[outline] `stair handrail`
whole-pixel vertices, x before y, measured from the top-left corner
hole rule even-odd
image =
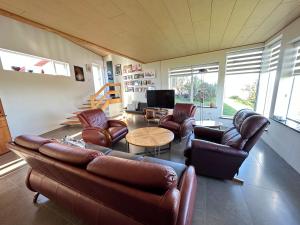
[[[109,102],[110,98],[106,98],[112,94],[120,94],[121,96],[121,83],[107,83],[101,87],[96,93],[90,96],[91,109],[92,108],[96,108],[104,101],[105,101],[103,106],[105,106],[105,109],[109,104]],[[106,91],[106,87],[110,87],[111,86],[119,87],[119,90],[110,90]],[[106,92],[101,96],[101,98],[97,100],[97,98],[102,92]]]

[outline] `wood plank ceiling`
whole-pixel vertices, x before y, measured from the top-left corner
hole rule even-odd
[[[1,15],[7,15],[6,11],[11,13],[10,17],[19,19],[24,18],[38,23],[78,39],[77,43],[98,53],[104,55],[111,51],[145,63],[155,61],[234,47],[263,42],[269,38],[295,19],[300,16],[300,0],[42,0],[0,0]]]

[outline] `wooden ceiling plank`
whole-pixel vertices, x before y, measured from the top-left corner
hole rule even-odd
[[[251,15],[253,11],[256,7],[259,2],[259,0],[253,0],[249,1],[241,0],[237,0],[236,4],[229,22],[227,27],[222,38],[221,44],[220,47],[222,48],[226,48],[231,47],[233,41],[239,33],[243,27],[243,26]]]
[[[144,9],[164,35],[168,41],[172,44],[172,48],[174,49],[174,53],[186,52],[185,46],[182,39],[175,26],[167,11],[166,7],[161,0],[138,0],[141,5],[142,5]]]
[[[211,12],[212,0],[205,0],[201,1],[197,0],[188,0],[189,6],[190,8],[193,27],[197,41],[199,51],[204,52],[208,51],[209,49],[209,36],[210,24]]]
[[[256,28],[265,21],[280,4],[282,0],[261,0],[258,4],[251,16],[247,22],[243,27],[243,28],[237,36],[233,42],[233,46],[243,45],[247,39],[251,34],[255,32]],[[261,40],[264,41],[266,40]]]
[[[196,38],[195,36],[190,13],[187,1],[177,0],[164,0],[165,6],[166,6],[171,18],[174,23],[176,28],[180,34],[183,40],[186,47],[187,54],[191,54],[198,51],[198,47]]]
[[[297,15],[293,15],[293,13],[292,12],[296,10],[297,13],[300,6],[300,2],[296,1],[290,1],[279,5],[265,21],[246,39],[246,42],[261,40],[261,39],[265,40],[276,33],[276,30],[281,30],[284,26],[288,24],[296,18],[298,17]]]
[[[236,0],[216,0],[218,1],[213,1],[212,8],[211,24],[210,31],[209,50],[212,51],[218,49],[219,49],[222,39],[224,33],[233,11]]]

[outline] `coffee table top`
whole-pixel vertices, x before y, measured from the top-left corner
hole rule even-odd
[[[126,136],[126,139],[128,143],[134,145],[144,147],[157,147],[162,146],[168,144],[173,141],[174,137],[174,133],[166,129],[157,127],[146,127],[144,128],[139,128],[129,132]]]

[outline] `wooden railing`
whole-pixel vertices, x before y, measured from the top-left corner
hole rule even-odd
[[[121,95],[121,83],[107,83],[102,87],[101,87],[99,91],[98,91],[93,95],[90,96],[90,98],[91,108],[96,109],[96,108],[100,108],[103,110],[104,110],[111,104],[118,103],[122,102]],[[107,90],[106,91],[107,87],[115,87],[115,90]],[[114,94],[120,96],[116,98],[111,98],[111,94],[112,96]],[[98,97],[101,96],[100,98]]]

